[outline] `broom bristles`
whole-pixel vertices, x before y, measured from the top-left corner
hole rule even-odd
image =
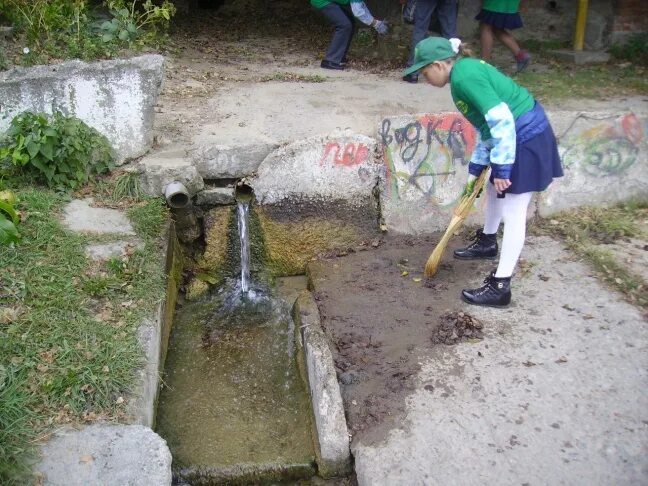
[[[453,212],[453,216],[443,236],[426,262],[424,273],[427,278],[434,276],[438,269],[441,259],[449,241],[455,231],[460,227],[462,223],[468,215],[473,206],[475,199],[483,187],[490,173],[490,168],[483,171],[475,183],[472,193],[462,198]]]

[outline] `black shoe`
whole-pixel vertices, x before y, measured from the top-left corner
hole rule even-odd
[[[343,70],[346,68],[343,64],[330,61],[326,60],[322,60],[321,63],[321,68],[335,70]]]
[[[485,234],[481,229],[476,232],[474,241],[467,247],[458,249],[454,251],[454,257],[458,259],[468,260],[473,259],[493,259],[497,257],[498,249],[496,234]]]
[[[485,285],[477,289],[464,289],[462,292],[462,299],[466,302],[474,305],[494,307],[505,307],[509,305],[511,300],[511,295],[510,284],[511,278],[498,278],[494,276],[494,272],[491,272],[484,281]]]
[[[418,82],[418,75],[413,73],[402,77],[403,81],[414,84]]]

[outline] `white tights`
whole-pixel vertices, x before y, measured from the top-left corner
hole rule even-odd
[[[493,234],[497,232],[500,224],[503,220],[504,226],[503,239],[498,267],[495,276],[499,278],[511,277],[516,264],[524,245],[526,230],[526,221],[528,206],[534,193],[530,192],[519,194],[506,194],[504,198],[498,200],[496,189],[492,183],[486,183],[487,205],[485,215],[485,223],[483,231],[486,234]]]

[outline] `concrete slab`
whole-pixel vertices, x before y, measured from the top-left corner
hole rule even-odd
[[[346,424],[343,405],[332,356],[329,348],[328,341],[322,329],[317,306],[310,292],[305,291],[298,297],[294,310],[295,323],[300,326],[303,349],[304,349],[312,406],[317,433],[318,447],[316,451],[319,475],[325,478],[348,475],[351,471],[351,458],[349,448],[349,436]]]
[[[83,200],[73,200],[64,208],[63,221],[66,227],[73,231],[81,233],[96,234],[110,234],[135,235],[132,225],[124,213],[113,209],[91,207],[92,199],[85,199]]]
[[[454,110],[449,89],[434,89],[423,83],[414,85],[403,82],[400,78],[384,77],[356,71],[333,73],[317,70],[290,69],[299,73],[325,75],[327,81],[320,83],[292,83],[272,82],[252,84],[237,84],[226,86],[219,90],[214,97],[206,101],[204,110],[211,115],[205,118],[193,140],[194,145],[204,144],[206,140],[215,145],[228,145],[253,142],[279,144],[347,129],[353,133],[371,136],[378,121],[386,116],[403,113],[418,113],[424,111],[445,111]]]
[[[437,345],[430,354],[422,357],[417,389],[407,400],[406,417],[398,430],[394,430],[382,441],[371,444],[356,443],[353,448],[359,485],[534,484],[602,484],[631,485],[648,483],[648,341],[648,328],[638,309],[622,301],[621,297],[601,285],[583,263],[573,261],[557,241],[544,237],[530,239],[524,254],[533,271],[514,280],[514,304],[507,310],[477,308],[464,304],[464,310],[486,323],[484,341],[461,343],[455,346]],[[476,275],[473,284],[480,284]]]
[[[94,425],[80,430],[67,429],[59,432],[42,447],[43,459],[34,469],[44,478],[41,484],[48,486],[81,486],[92,485],[101,486],[118,485],[129,486],[152,485],[158,486],[171,485],[171,455],[165,441],[149,428],[139,425]]]
[[[564,50],[555,50],[549,52],[554,56],[561,60],[577,64],[582,64],[605,63],[609,61],[611,57],[609,53],[602,51],[586,51]]]

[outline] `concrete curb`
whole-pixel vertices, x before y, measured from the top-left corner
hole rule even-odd
[[[328,346],[328,340],[323,331],[317,306],[310,292],[305,290],[298,298],[293,309],[294,324],[301,330],[298,334],[299,343],[303,348],[317,436],[316,452],[319,474],[324,478],[347,475],[352,472],[348,430],[346,423],[343,404],[331,351]]]
[[[129,410],[134,422],[149,427],[153,427],[155,423],[155,416],[160,386],[160,377],[163,370],[178,290],[181,268],[181,258],[174,223],[170,223],[167,231],[163,250],[166,254],[165,272],[167,276],[167,286],[164,300],[159,304],[154,316],[143,321],[140,325],[138,332],[138,339],[145,358],[145,365],[137,371],[137,380]]]

